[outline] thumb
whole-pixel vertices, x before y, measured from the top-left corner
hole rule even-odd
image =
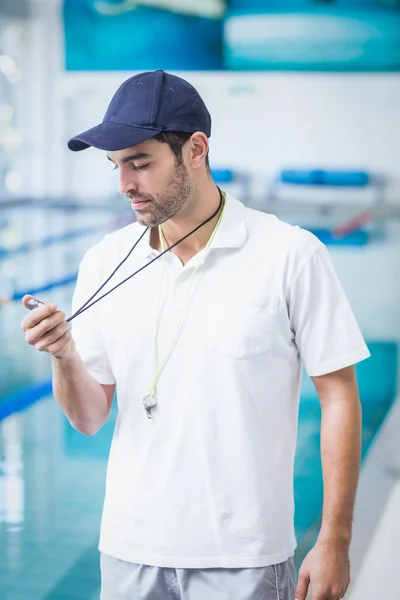
[[[21,299],[22,303],[25,308],[28,308],[28,301],[34,298],[33,297],[32,295],[26,295]]]
[[[304,572],[300,570],[298,578],[298,582],[295,595],[295,600],[306,600],[306,599],[308,592],[310,582],[310,578],[308,572]]]
[[[25,295],[22,299],[22,304],[23,304],[25,308],[29,308],[31,309],[37,306],[37,305],[41,305],[44,303],[31,295]]]

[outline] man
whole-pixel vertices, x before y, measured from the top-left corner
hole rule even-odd
[[[94,435],[108,419],[115,388],[118,392],[118,416],[110,454],[101,536],[102,600],[229,600],[305,600],[310,585],[314,600],[342,599],[349,584],[349,550],[353,507],[360,462],[360,406],[353,364],[370,356],[325,248],[311,233],[284,223],[273,216],[252,210],[217,189],[208,167],[208,138],[211,132],[211,117],[196,90],[184,80],[159,70],[130,77],[115,93],[102,123],[69,141],[71,151],[93,146],[107,151],[109,159],[119,171],[119,191],[129,199],[138,221],[109,235],[89,250],[81,263],[73,304],[77,314],[71,335],[64,315],[54,304],[45,304],[26,316],[22,324],[28,343],[51,354],[55,398],[74,427],[86,435]],[[318,541],[302,565],[295,595],[293,473],[299,395],[303,362],[316,387],[322,407],[322,456],[324,475],[323,521]]]

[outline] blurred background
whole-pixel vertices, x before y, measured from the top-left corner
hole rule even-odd
[[[115,420],[115,405],[107,425],[94,438],[86,438],[72,429],[52,398],[49,359],[26,344],[19,325],[25,313],[19,301],[26,292],[57,303],[68,315],[78,265],[86,249],[106,234],[132,221],[131,207],[117,192],[117,178],[102,152],[91,149],[77,155],[66,150],[66,139],[100,121],[118,84],[137,71],[161,68],[179,74],[198,88],[213,116],[210,158],[215,182],[249,206],[278,215],[282,219],[313,231],[327,246],[370,349],[372,358],[356,367],[363,409],[363,459],[352,546],[353,584],[347,596],[353,600],[400,600],[400,577],[397,566],[397,546],[400,540],[400,410],[398,401],[400,321],[400,0],[0,0],[0,596],[1,600],[99,599],[98,539],[108,451]],[[315,541],[321,516],[322,478],[319,451],[320,408],[311,380],[305,377],[301,397],[295,476],[297,551],[297,567]]]

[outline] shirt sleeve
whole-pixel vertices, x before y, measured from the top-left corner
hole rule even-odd
[[[300,273],[290,291],[289,298],[289,310],[292,330],[294,334],[296,343],[306,371],[309,376],[320,376],[352,365],[369,357],[369,352],[347,298],[336,273],[326,246],[320,245]]]
[[[73,320],[71,332],[76,344],[77,350],[92,377],[102,384],[116,384],[107,354],[101,329],[101,323],[97,304],[85,311]],[[99,252],[99,244],[91,248],[85,255],[80,264],[77,281],[73,296],[72,305],[73,314],[90,298],[101,285],[99,274],[100,257]],[[100,296],[101,292],[93,300]]]

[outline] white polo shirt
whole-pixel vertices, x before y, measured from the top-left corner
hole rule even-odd
[[[324,245],[309,232],[280,221],[275,216],[252,210],[228,195],[221,225],[209,250],[200,251],[185,267],[172,252],[165,255],[165,282],[160,324],[158,352],[161,361],[170,345],[188,288],[191,273],[199,261],[204,261],[194,277],[193,290],[175,347],[158,381],[158,406],[151,421],[147,418],[142,402],[153,381],[155,332],[162,268],[160,259],[73,321],[73,334],[80,354],[92,376],[102,384],[117,384],[118,416],[110,453],[100,544],[101,552],[133,563],[176,568],[251,568],[283,562],[293,555],[296,543],[294,531],[293,468],[296,440],[298,405],[303,363],[309,376],[323,375],[366,359],[369,353]],[[72,308],[77,310],[112,272],[144,230],[136,223],[109,235],[89,250],[82,261]],[[108,290],[157,255],[146,236],[104,290]]]

